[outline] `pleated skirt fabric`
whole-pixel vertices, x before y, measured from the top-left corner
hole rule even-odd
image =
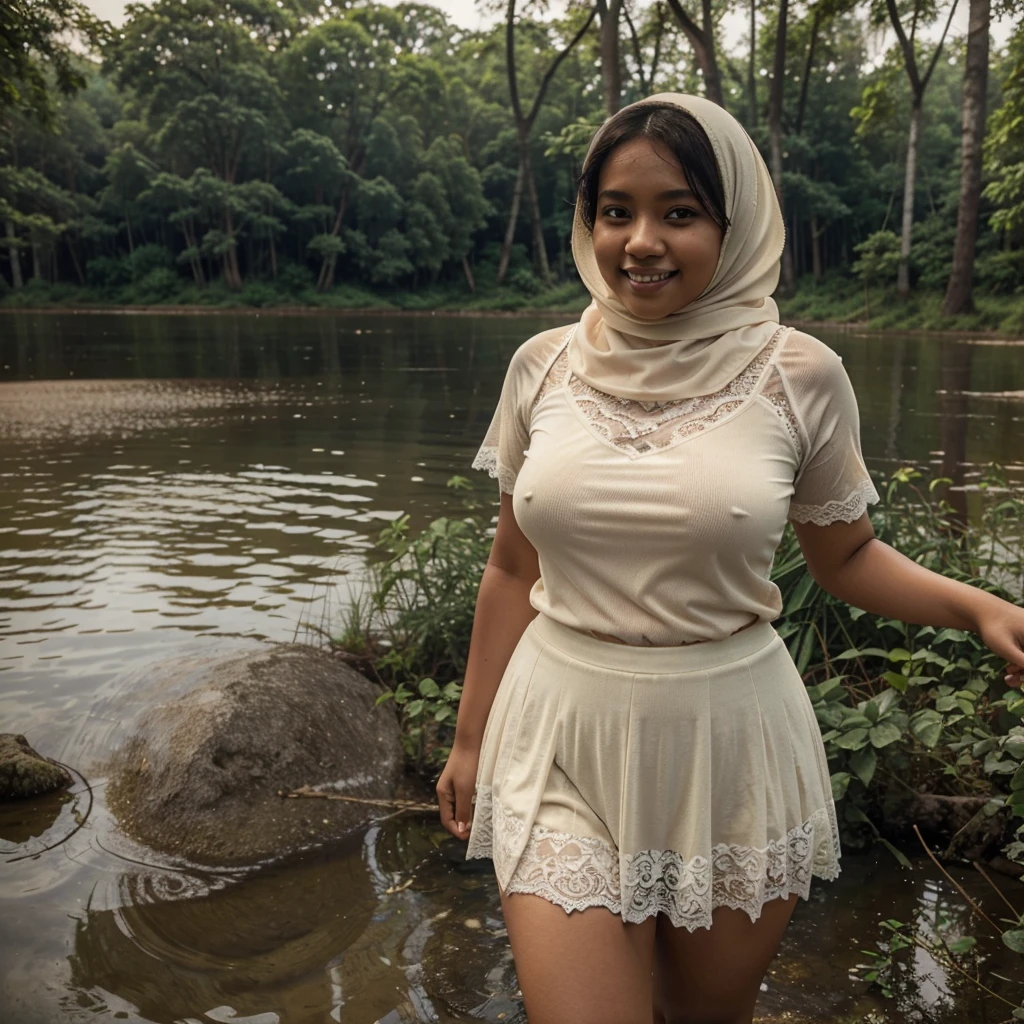
[[[633,647],[597,640],[539,614],[525,630],[504,672],[486,724],[479,761],[467,858],[491,857],[501,890],[537,894],[569,912],[600,905],[634,923],[663,912],[676,927],[710,928],[716,906],[740,908],[756,921],[766,901],[795,894],[807,899],[812,879],[838,877],[841,851],[826,755],[810,698],[785,645],[770,623],[762,622],[723,640],[678,647]]]

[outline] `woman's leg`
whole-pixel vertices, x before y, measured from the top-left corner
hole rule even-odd
[[[652,1024],[652,976],[656,922],[654,916],[641,924],[625,924],[617,914],[601,906],[569,912],[537,895],[519,893],[501,894],[502,907],[529,1024]]]
[[[669,1024],[751,1024],[756,1001],[765,972],[776,954],[798,899],[794,894],[786,899],[776,899],[765,904],[757,921],[753,922],[744,911],[721,907],[713,911],[711,928],[690,932],[683,928],[675,928],[664,915],[658,915],[655,948],[654,979],[655,1022]]]

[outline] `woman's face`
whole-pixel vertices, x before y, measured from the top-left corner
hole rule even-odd
[[[595,255],[601,275],[615,296],[638,318],[656,320],[683,309],[704,291],[715,273],[724,233],[690,191],[687,177],[669,150],[642,137],[620,145],[609,154],[600,172],[592,238]]]

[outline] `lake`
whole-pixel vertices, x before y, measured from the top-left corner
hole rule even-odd
[[[468,467],[489,422],[510,355],[529,335],[572,318],[363,315],[0,313],[0,730],[24,733],[35,747],[88,775],[94,793],[77,786],[74,801],[0,814],[0,1019],[17,1022],[90,1020],[279,1022],[512,1020],[521,1012],[492,874],[461,859],[461,847],[430,818],[393,819],[361,831],[340,847],[245,877],[171,868],[114,837],[95,764],[123,737],[140,681],[164,659],[194,651],[286,640],[338,624],[378,529],[405,513],[416,530],[438,515],[460,513],[460,495],[445,485],[455,473],[473,478],[477,499],[497,501],[496,483]],[[865,459],[880,474],[910,460],[955,478],[969,510],[972,484],[990,461],[1024,482],[1024,342],[891,336],[820,330],[816,334],[842,355],[860,401]],[[883,1001],[847,973],[877,941],[879,915],[934,922],[941,913],[971,928],[961,897],[924,861],[908,876],[887,856],[848,857],[838,883],[819,886],[797,915],[764,992],[764,1021],[864,1020],[975,1022],[1003,1019],[922,955],[895,1003]],[[66,842],[30,858],[32,843],[77,829]],[[981,894],[976,875],[966,872],[963,883]]]

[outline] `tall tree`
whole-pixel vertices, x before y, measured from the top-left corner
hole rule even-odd
[[[589,29],[597,10],[595,6],[575,33],[553,59],[543,75],[529,113],[524,113],[519,88],[515,42],[516,0],[508,0],[505,27],[505,50],[509,93],[515,123],[518,152],[518,164],[516,182],[507,227],[500,254],[497,275],[498,284],[502,283],[508,269],[523,190],[526,189],[530,205],[534,252],[541,279],[546,282],[550,279],[550,275],[530,150],[530,136],[550,84],[560,65]]]
[[[888,17],[896,34],[903,57],[904,67],[911,87],[911,112],[907,143],[904,182],[900,256],[897,273],[897,292],[903,299],[910,295],[909,263],[914,213],[915,185],[917,160],[922,124],[924,95],[942,51],[959,0],[952,0],[944,28],[923,75],[919,69],[916,33],[921,21],[929,12],[929,0],[913,0],[909,35],[905,28],[895,0],[885,0]]]
[[[620,107],[622,87],[619,47],[619,28],[623,10],[623,0],[596,0],[596,8],[600,23],[600,45],[602,80],[605,108],[609,116],[617,112]]]
[[[712,0],[701,0],[701,22],[699,26],[682,5],[681,0],[666,0],[692,47],[704,81],[707,98],[721,106],[725,106],[722,82],[716,51],[715,36],[715,29]]]
[[[788,0],[780,0],[777,18],[772,77],[768,114],[769,144],[769,163],[771,175],[777,198],[785,216],[783,185],[782,121],[786,64],[786,52],[788,9]],[[795,287],[795,280],[792,243],[785,245],[782,256],[781,287],[783,294],[791,294]]]
[[[961,176],[956,235],[953,252],[952,269],[942,306],[944,315],[953,315],[973,311],[972,297],[975,253],[982,182],[981,177],[983,148],[985,132],[990,30],[990,0],[970,0],[970,7],[962,104]]]

